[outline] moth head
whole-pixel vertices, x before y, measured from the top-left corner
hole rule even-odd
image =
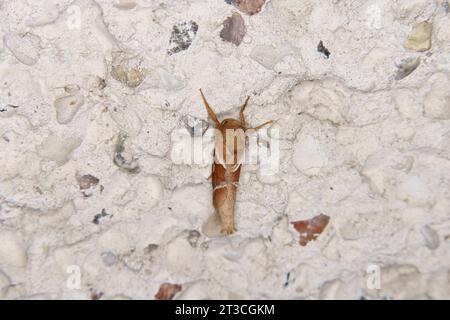
[[[221,124],[222,127],[226,129],[235,129],[242,128],[241,122],[239,120],[233,119],[224,119]]]

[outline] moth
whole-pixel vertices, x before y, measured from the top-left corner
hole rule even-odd
[[[236,194],[240,176],[242,161],[242,154],[245,148],[245,133],[250,130],[256,131],[267,125],[274,121],[268,121],[256,127],[248,127],[245,118],[244,111],[251,96],[247,97],[239,112],[239,119],[226,118],[221,123],[216,114],[210,106],[205,97],[201,89],[200,93],[207,112],[210,119],[213,123],[216,130],[214,152],[214,158],[211,177],[213,192],[212,197],[213,205],[221,220],[221,233],[227,235],[236,232],[235,218]]]

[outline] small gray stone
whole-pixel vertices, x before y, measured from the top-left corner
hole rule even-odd
[[[397,66],[398,69],[396,73],[395,78],[396,80],[400,80],[408,76],[409,75],[420,65],[421,61],[420,57],[416,57],[418,58],[409,58],[404,60],[399,64]]]
[[[423,227],[422,226],[421,232],[424,237],[426,245],[429,249],[434,250],[438,248],[440,244],[440,241],[438,233],[433,229],[429,226],[427,225]]]
[[[112,266],[116,264],[118,260],[116,255],[110,251],[105,251],[107,252],[102,252],[101,255],[103,261],[106,266],[108,267]]]
[[[200,238],[201,234],[196,230],[190,230],[188,234],[188,235],[187,239],[191,246],[193,247],[197,247],[199,238]]]
[[[172,55],[174,54],[188,49],[192,43],[192,42],[195,37],[198,30],[198,24],[193,21],[187,21],[189,22],[184,22],[174,25],[169,43],[168,55]]]
[[[240,14],[235,11],[230,18],[229,16],[223,23],[223,28],[219,36],[225,41],[230,42],[238,46],[239,46],[243,39],[246,33],[246,29],[244,20]]]
[[[120,168],[124,170],[129,173],[135,173],[139,172],[140,168],[136,158],[135,158],[126,150],[125,145],[125,141],[127,137],[126,133],[121,132],[118,137],[113,157],[113,162]]]

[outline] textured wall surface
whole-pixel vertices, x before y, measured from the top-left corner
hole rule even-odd
[[[170,283],[175,299],[242,298],[320,299],[331,298],[368,299],[450,298],[450,16],[447,0],[278,0],[258,1],[229,0],[0,0],[0,298],[109,299],[153,299],[163,283]],[[235,115],[247,95],[253,96],[245,113],[251,125],[274,119],[272,130],[279,130],[280,167],[273,176],[261,175],[257,166],[244,166],[237,198],[237,232],[229,237],[211,236],[208,222],[213,211],[211,202],[210,165],[175,164],[170,154],[177,142],[173,134],[185,129],[186,123],[208,119],[197,89],[202,88],[218,115]],[[323,213],[330,221],[317,239],[302,247],[292,222],[313,218]]]

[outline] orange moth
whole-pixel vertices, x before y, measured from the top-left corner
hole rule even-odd
[[[227,235],[235,232],[235,209],[237,188],[240,176],[242,155],[245,148],[245,132],[252,130],[256,131],[273,121],[269,121],[256,127],[252,128],[247,127],[244,115],[244,111],[250,98],[249,95],[240,109],[239,120],[230,118],[219,121],[217,116],[207,101],[201,89],[199,90],[209,117],[214,124],[216,131],[215,138],[214,161],[212,167],[212,171],[213,205],[221,220],[221,233]]]

